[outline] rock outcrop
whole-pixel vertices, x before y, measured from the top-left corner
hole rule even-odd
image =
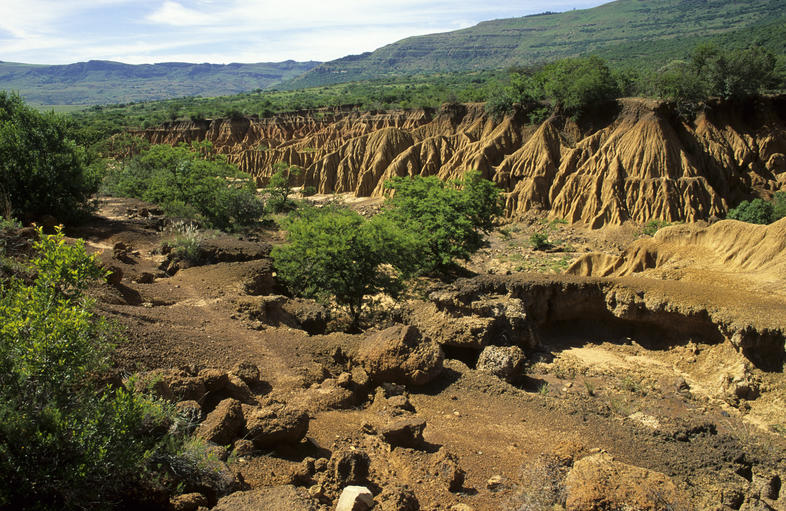
[[[597,227],[629,221],[690,221],[722,215],[740,200],[754,196],[767,196],[786,186],[786,96],[759,99],[743,105],[713,104],[691,122],[683,122],[659,102],[634,98],[621,99],[612,115],[580,125],[571,120],[554,116],[538,126],[529,125],[521,111],[498,122],[485,114],[482,104],[446,104],[439,110],[375,112],[335,109],[285,114],[263,119],[254,118],[170,123],[154,129],[132,131],[153,143],[171,144],[208,140],[228,159],[264,183],[273,173],[273,164],[282,161],[305,168],[297,183],[315,187],[319,193],[349,192],[361,196],[382,196],[386,178],[410,175],[436,175],[444,179],[456,178],[469,169],[476,169],[499,184],[504,191],[507,214],[516,215],[537,207],[553,216]]]

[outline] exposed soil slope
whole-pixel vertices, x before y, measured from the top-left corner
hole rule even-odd
[[[713,105],[690,124],[680,121],[658,102],[629,98],[610,106],[606,115],[579,123],[553,116],[539,126],[530,124],[521,112],[497,121],[487,115],[480,104],[446,105],[438,112],[426,110],[379,113],[336,111],[305,112],[262,119],[221,119],[199,123],[185,122],[134,132],[155,143],[173,144],[207,139],[233,162],[263,182],[271,175],[273,164],[283,161],[305,168],[298,184],[313,186],[321,193],[353,193],[359,196],[381,196],[385,178],[408,175],[436,175],[445,179],[459,177],[467,169],[477,169],[505,190],[507,214],[515,216],[535,207],[549,212],[551,216],[596,227],[628,221],[645,222],[650,220],[691,221],[724,215],[729,208],[744,198],[770,194],[786,186],[786,97],[765,98],[745,105]]]
[[[315,319],[315,306],[278,295],[267,254],[271,244],[282,242],[279,232],[261,232],[244,240],[220,235],[207,241],[213,263],[171,272],[163,270],[161,219],[149,216],[150,206],[126,199],[106,199],[92,223],[70,233],[84,237],[93,250],[103,250],[100,260],[123,271],[120,282],[95,289],[100,312],[128,329],[115,361],[122,372],[177,368],[183,374],[201,374],[201,368],[228,369],[241,361],[258,365],[263,381],[252,400],[269,407],[283,402],[309,412],[308,436],[296,444],[241,453],[242,438],[233,442],[237,458],[229,466],[256,492],[294,492],[289,483],[317,510],[334,509],[341,486],[334,486],[330,464],[347,456],[369,456],[368,473],[362,483],[371,489],[381,510],[401,510],[392,494],[406,486],[423,510],[447,510],[460,503],[477,510],[521,509],[540,501],[546,508],[567,495],[570,510],[597,509],[597,499],[610,499],[615,508],[662,509],[667,506],[651,502],[650,482],[687,501],[681,509],[748,509],[786,506],[784,413],[784,298],[741,291],[733,293],[715,283],[660,281],[632,276],[608,278],[527,274],[474,276],[448,284],[432,282],[426,295],[398,305],[399,311],[380,319],[379,330],[393,320],[407,322],[442,346],[445,356],[443,371],[425,386],[360,385],[358,356],[363,346],[380,333],[308,335],[303,318]],[[521,380],[511,384],[481,369],[479,355],[486,347],[518,344],[528,360]],[[394,446],[383,440],[387,421],[401,419],[425,422],[422,444]],[[619,479],[633,495],[618,495],[612,487]],[[464,473],[463,483],[452,484],[457,468]],[[298,509],[278,504],[261,508]]]
[[[636,274],[652,278],[698,282],[736,289],[728,294],[733,296],[743,291],[769,296],[786,297],[784,282],[786,278],[786,218],[770,225],[757,225],[731,220],[723,220],[710,226],[680,225],[663,228],[652,237],[642,239],[634,243],[620,255],[593,253],[581,257],[566,271],[571,274],[589,276],[623,276]]]

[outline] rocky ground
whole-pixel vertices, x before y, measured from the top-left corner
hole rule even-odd
[[[268,253],[283,236],[273,229],[244,237],[217,235],[202,240],[200,266],[175,262],[162,245],[173,236],[155,209],[137,201],[107,198],[93,221],[67,234],[84,238],[115,276],[114,283],[94,289],[100,311],[126,330],[115,364],[122,378],[135,373],[194,419],[194,434],[219,446],[216,454],[227,462],[221,480],[172,500],[174,509],[334,509],[431,510],[642,509],[785,509],[786,389],[783,374],[786,301],[778,296],[725,299],[727,291],[674,281],[626,277],[607,278],[557,275],[583,254],[598,251],[619,257],[644,232],[628,225],[593,231],[532,217],[502,227],[466,267],[475,274],[453,282],[424,282],[408,301],[383,307],[375,327],[355,336],[337,331],[342,323],[319,304],[288,298],[277,285]],[[545,232],[553,245],[546,251],[534,250],[529,240],[534,232]],[[750,312],[767,308],[769,315]]]

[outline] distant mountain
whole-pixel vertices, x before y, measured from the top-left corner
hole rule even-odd
[[[683,56],[698,42],[731,34],[735,41],[754,42],[757,36],[773,50],[782,52],[786,34],[786,0],[618,0],[594,8],[489,21],[462,30],[408,38],[383,47],[373,52],[349,56],[320,65],[300,77],[285,84],[286,88],[297,88],[412,73],[430,73],[503,68],[510,65],[523,65],[592,53],[614,62],[651,65],[655,62]],[[772,30],[761,30],[766,25]]]
[[[206,96],[226,95],[274,86],[284,80],[298,76],[316,66],[319,62],[296,62],[291,60],[279,63],[231,64],[224,65],[218,64],[165,63],[133,65],[110,61],[91,61],[65,65],[36,65],[0,62],[0,89],[17,91],[29,102],[36,105],[88,105],[153,100],[199,95]]]

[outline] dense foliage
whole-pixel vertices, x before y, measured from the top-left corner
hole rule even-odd
[[[326,301],[333,297],[337,304],[347,308],[356,326],[368,296],[381,292],[395,296],[401,291],[405,280],[414,275],[446,268],[456,259],[466,259],[482,245],[483,233],[491,229],[494,216],[500,214],[499,193],[494,184],[481,178],[479,172],[468,172],[464,179],[445,183],[435,177],[396,178],[390,181],[393,196],[388,199],[385,211],[368,220],[349,210],[331,206],[320,208],[299,208],[284,221],[284,227],[288,232],[288,244],[274,248],[272,255],[279,276],[294,294]]]
[[[444,182],[435,176],[425,177],[401,177],[390,180],[385,185],[393,192],[382,215],[403,229],[412,233],[421,241],[423,254],[418,258],[421,271],[428,271],[448,267],[456,258],[465,260],[482,246],[483,235],[491,229],[494,217],[502,213],[498,188],[476,171],[469,171],[462,180]]]
[[[87,209],[90,197],[98,188],[100,175],[91,168],[88,153],[73,140],[67,121],[62,117],[51,113],[43,114],[25,105],[18,95],[0,92],[0,201],[10,203],[10,215],[30,221],[48,213],[62,220],[70,219]]]
[[[165,212],[172,216],[198,220],[207,226],[225,230],[237,230],[255,224],[263,213],[264,205],[256,195],[254,185],[250,177],[228,163],[222,156],[213,154],[208,143],[190,147],[183,145],[175,147],[163,145],[154,145],[127,160],[119,162],[110,168],[104,184],[106,192],[122,196],[135,197],[161,205]]]
[[[293,165],[289,165],[284,162],[279,162],[273,166],[274,172],[265,188],[268,197],[266,204],[268,210],[275,213],[279,213],[293,210],[298,205],[290,197],[292,192],[290,182],[292,179],[297,177],[302,171],[298,166]]]
[[[578,117],[596,107],[601,107],[611,100],[620,96],[620,89],[616,80],[605,61],[593,56],[584,58],[573,58],[556,61],[538,69],[515,69],[511,74],[508,85],[493,91],[487,104],[487,110],[497,116],[512,112],[514,104],[519,104],[528,112],[535,112],[535,116],[530,116],[532,120],[540,120],[549,112],[548,108],[542,109],[543,105],[551,105],[556,111],[570,116]]]
[[[700,103],[711,97],[715,97],[725,100],[742,100],[777,87],[779,83],[776,73],[776,60],[773,54],[759,46],[729,51],[722,51],[717,47],[710,45],[701,45],[695,48],[689,61],[674,61],[656,73],[652,82],[655,88],[649,93],[673,103],[679,113],[688,118],[699,108]]]
[[[166,428],[154,435],[151,430],[168,416],[168,410],[156,401],[120,388],[99,387],[92,381],[104,367],[111,346],[107,328],[91,312],[92,302],[83,295],[87,285],[102,275],[93,258],[86,255],[83,243],[68,244],[61,233],[53,236],[41,235],[35,246],[38,255],[24,268],[32,277],[28,280],[14,279],[0,284],[0,474],[0,509],[48,509],[109,508],[114,502],[130,496],[133,489],[154,488],[157,483],[150,464],[151,454],[167,445]]]
[[[358,322],[366,296],[382,292],[394,296],[401,290],[403,280],[412,274],[417,242],[410,234],[398,228],[388,220],[380,216],[367,220],[358,214],[346,209],[328,206],[322,210],[311,208],[301,208],[283,224],[288,233],[288,244],[274,248],[272,254],[278,274],[291,291],[301,296],[327,301],[331,297],[335,298],[337,304],[348,309],[354,324]]]
[[[769,224],[786,217],[786,192],[777,192],[771,201],[766,201],[762,199],[755,199],[751,201],[743,201],[735,208],[729,210],[727,218],[758,224]]]

